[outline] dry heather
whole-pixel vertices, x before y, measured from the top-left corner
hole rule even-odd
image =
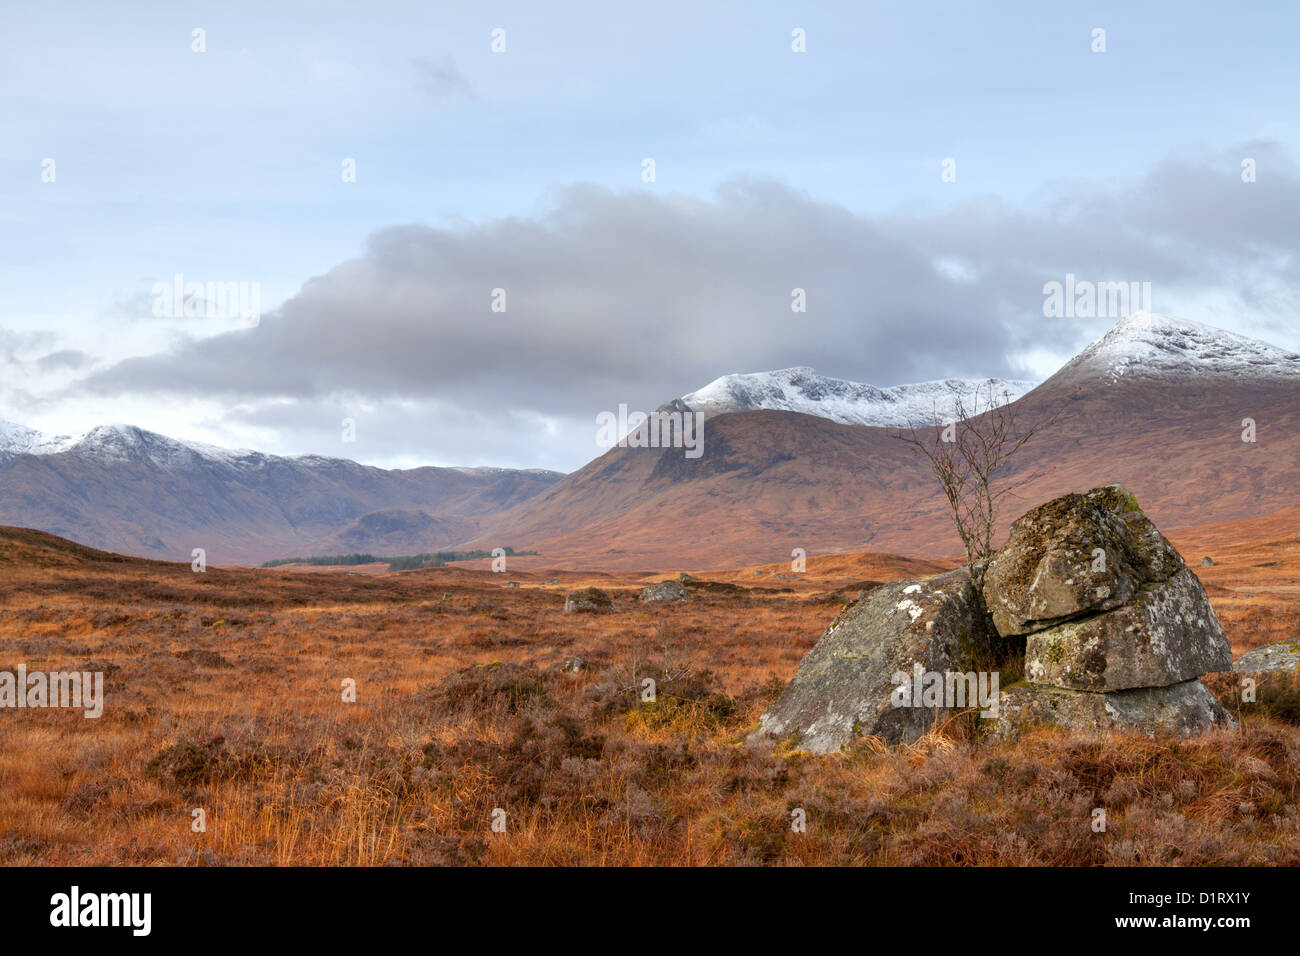
[[[746,744],[746,733],[846,598],[835,591],[883,574],[876,558],[810,562],[809,575],[788,590],[773,572],[732,574],[771,590],[698,590],[688,603],[639,604],[635,576],[501,575],[451,568],[383,575],[209,569],[135,561],[108,562],[40,536],[0,533],[0,667],[102,670],[108,702],[100,720],[58,710],[0,710],[0,864],[1116,864],[1300,863],[1300,690],[1292,678],[1266,681],[1257,704],[1243,706],[1230,676],[1213,686],[1243,721],[1244,732],[1187,742],[1122,737],[1099,744],[1044,730],[1013,746],[990,743],[971,721],[956,721],[912,747],[888,749],[866,740],[852,752],[825,759]],[[1296,635],[1300,616],[1287,593],[1300,575],[1298,548],[1268,550],[1270,586],[1243,602],[1236,584],[1211,586],[1236,651]],[[612,588],[619,609],[610,614],[564,615],[564,591],[593,582]],[[1197,569],[1210,584],[1250,565]],[[645,677],[657,680],[657,701],[640,699]],[[195,808],[206,811],[206,833],[190,829]],[[356,680],[357,703],[344,703],[341,684]],[[1106,809],[1107,831],[1093,832],[1093,811]],[[491,830],[497,809],[505,811],[505,833]],[[791,828],[798,809],[807,817],[806,833]]]

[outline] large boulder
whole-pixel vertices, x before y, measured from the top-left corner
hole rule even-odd
[[[988,626],[980,595],[968,572],[963,569],[926,579],[899,582],[877,588],[865,598],[843,609],[802,661],[792,681],[761,719],[756,735],[788,740],[799,749],[820,753],[841,749],[859,736],[876,735],[891,743],[917,739],[953,712],[945,707],[895,706],[896,674],[912,674],[916,665],[930,673],[965,672],[977,669],[975,661],[986,666],[998,652],[996,636]]]
[[[1083,691],[1112,691],[1177,684],[1210,672],[1227,670],[1231,665],[1230,645],[1196,576],[1186,567],[1161,583],[1143,585],[1125,605],[1028,635],[1024,676],[1033,683]]]
[[[1010,740],[1028,727],[1046,725],[1063,727],[1088,736],[1103,736],[1113,731],[1137,732],[1150,736],[1161,734],[1193,736],[1218,728],[1237,729],[1236,721],[1201,681],[1194,679],[1168,686],[1142,688],[1106,693],[1089,692],[1019,683],[1001,693],[997,735]]]
[[[1008,541],[989,563],[984,582],[984,597],[997,631],[1004,636],[1027,634],[1079,616],[1114,609],[1128,602],[1143,585],[1164,581],[1183,568],[1182,558],[1139,508],[1133,495],[1116,484],[1081,494],[1069,494],[1033,509],[1012,524]]]

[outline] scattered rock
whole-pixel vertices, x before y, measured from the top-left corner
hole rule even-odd
[[[550,669],[559,671],[563,673],[575,674],[587,670],[589,665],[587,661],[580,657],[576,657],[567,659],[552,666]]]
[[[643,588],[640,595],[641,602],[647,603],[661,601],[678,601],[685,600],[687,596],[685,585],[678,581],[664,581]]]
[[[520,583],[516,581],[510,581],[506,583],[506,588],[520,588]]]
[[[864,600],[845,608],[804,658],[790,684],[761,719],[756,735],[793,740],[795,747],[820,754],[840,749],[862,735],[876,735],[891,743],[915,739],[949,716],[947,708],[895,707],[890,698],[901,682],[894,679],[899,672],[910,674],[915,663],[932,672],[971,671],[970,660],[988,654],[996,637],[987,623],[982,601],[966,570],[962,569],[926,579],[899,582],[878,588]]]
[[[570,592],[566,597],[564,609],[565,613],[606,613],[615,610],[615,605],[610,595],[604,590],[594,587],[590,587]]]
[[[1250,650],[1231,664],[1231,670],[1248,673],[1257,673],[1273,671],[1293,671],[1300,670],[1300,642],[1281,642]]]
[[[697,580],[692,576],[685,572],[679,572],[679,581],[683,584],[687,584]]]
[[[1213,558],[1209,556],[1204,556],[1201,562],[1201,566],[1212,566],[1217,565]]]

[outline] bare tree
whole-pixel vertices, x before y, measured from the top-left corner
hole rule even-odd
[[[936,408],[932,425],[902,429],[895,436],[925,456],[945,495],[954,524],[965,549],[968,568],[977,587],[983,585],[984,563],[992,553],[1000,499],[1014,488],[1010,484],[994,489],[994,483],[1006,470],[1011,457],[1037,434],[1058,419],[1060,411],[1041,417],[1029,425],[1021,421],[1021,410],[1005,391],[999,397],[990,382],[987,398],[982,398],[978,385],[969,404],[962,394],[956,396],[953,421],[942,422]]]

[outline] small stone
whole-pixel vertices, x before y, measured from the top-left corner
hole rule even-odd
[[[593,587],[589,587],[574,591],[566,596],[564,611],[568,613],[607,613],[616,609],[611,596],[604,590]]]
[[[662,601],[681,601],[687,598],[685,585],[677,581],[664,581],[643,588],[640,594],[640,602],[647,603]]]

